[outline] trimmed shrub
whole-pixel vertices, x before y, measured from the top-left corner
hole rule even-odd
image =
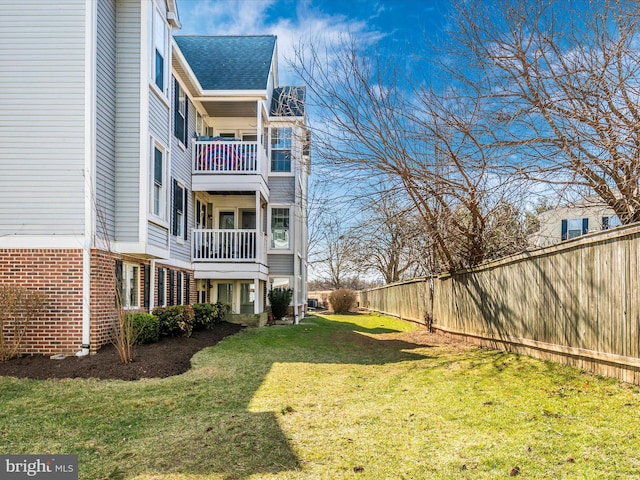
[[[334,313],[338,314],[342,314],[347,313],[352,309],[356,302],[356,292],[352,290],[348,289],[341,289],[332,291],[329,295],[329,302]]]
[[[230,306],[219,302],[214,304],[206,303],[198,303],[192,305],[195,317],[194,328],[211,328],[216,324],[220,323],[224,318],[226,314],[230,311]]]
[[[290,302],[291,302],[293,291],[287,288],[278,288],[272,289],[268,292],[268,297],[274,319],[274,320],[278,320],[286,316]]]
[[[134,342],[136,344],[145,344],[158,342],[160,333],[159,324],[159,320],[154,314],[140,313],[130,313],[126,315],[131,323],[132,327]]]
[[[193,308],[188,305],[176,305],[178,306],[158,307],[153,310],[153,315],[158,316],[159,324],[160,335],[173,336],[191,336],[193,329],[195,317]]]

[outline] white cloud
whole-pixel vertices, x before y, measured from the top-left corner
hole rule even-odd
[[[309,0],[298,1],[295,6],[295,11],[274,21],[268,18],[268,10],[274,7],[287,8],[288,3],[284,4],[275,0],[178,0],[178,7],[183,27],[177,34],[233,35],[273,34],[278,37],[280,84],[302,84],[300,80],[295,78],[288,67],[288,61],[294,59],[295,49],[303,43],[312,43],[316,46],[323,44],[336,45],[340,39],[349,34],[360,37],[366,42],[373,42],[382,37],[380,33],[370,29],[364,20],[352,19],[344,15],[322,12]]]

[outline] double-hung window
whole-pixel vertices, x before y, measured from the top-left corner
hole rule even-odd
[[[289,208],[273,208],[271,216],[271,249],[290,249],[289,230],[290,220],[289,216],[290,212]]]
[[[181,141],[183,145],[187,146],[188,130],[188,100],[185,91],[178,82],[177,80],[174,80],[174,135]]]
[[[123,263],[121,290],[121,298],[122,308],[138,308],[139,304],[140,270],[138,265]]]
[[[154,83],[162,93],[166,95],[168,63],[168,28],[164,18],[160,10],[152,5],[153,16],[152,14],[152,41],[151,64],[151,70],[152,78]]]
[[[588,232],[588,218],[572,218],[570,219],[563,219],[561,223],[561,239],[564,240],[572,239],[585,234]]]
[[[272,128],[271,143],[271,172],[291,172],[291,159],[292,137],[292,128]]]
[[[154,143],[153,145],[152,164],[151,173],[152,171],[152,186],[151,213],[156,216],[164,219],[165,215],[165,182],[164,177],[165,163],[165,152],[160,146]]]

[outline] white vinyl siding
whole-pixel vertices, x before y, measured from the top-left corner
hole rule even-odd
[[[83,235],[84,227],[85,97],[85,0],[59,0],[52,6],[51,0],[36,0],[14,1],[2,0],[0,20],[0,83],[1,126],[0,131],[0,235],[24,234],[43,235]],[[65,109],[59,108],[63,100]]]
[[[116,72],[117,92],[116,105],[116,160],[116,221],[117,241],[139,241],[139,220],[140,198],[139,184],[140,166],[140,82],[141,74],[140,15],[141,9],[140,2],[136,0],[123,0],[118,2],[117,15],[118,27],[117,32],[118,50]]]
[[[149,221],[148,232],[148,242],[149,244],[159,248],[166,249],[168,244],[168,229],[153,223]]]
[[[163,144],[168,145],[168,134],[170,126],[170,115],[169,108],[161,101],[156,93],[150,90],[149,93],[149,127],[152,134],[157,138],[162,141]]]
[[[270,190],[270,202],[275,203],[295,203],[295,177],[289,176],[290,177],[285,176],[281,177],[269,177],[268,182]]]
[[[111,240],[115,239],[115,144],[116,80],[113,73],[116,67],[116,9],[115,0],[97,2],[97,36],[96,111],[96,183],[97,235]]]
[[[289,276],[294,274],[294,256],[289,254],[285,255],[279,255],[275,254],[273,255],[268,255],[267,261],[269,268],[269,272],[271,276],[285,275]]]

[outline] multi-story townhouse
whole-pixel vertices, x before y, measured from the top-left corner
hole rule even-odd
[[[278,86],[276,38],[272,36],[218,37],[173,37],[180,24],[175,0],[60,0],[53,9],[49,0],[31,0],[28,6],[8,0],[0,0],[0,44],[12,47],[0,49],[0,96],[3,106],[0,116],[0,284],[23,285],[46,294],[48,305],[45,314],[31,325],[24,342],[27,353],[89,353],[109,341],[116,314],[116,291],[120,291],[124,310],[151,310],[154,306],[221,301],[233,306],[232,320],[252,324],[265,323],[267,289],[284,285],[294,289],[293,314],[296,319],[303,315],[306,296],[306,193],[309,162],[303,88]]]

